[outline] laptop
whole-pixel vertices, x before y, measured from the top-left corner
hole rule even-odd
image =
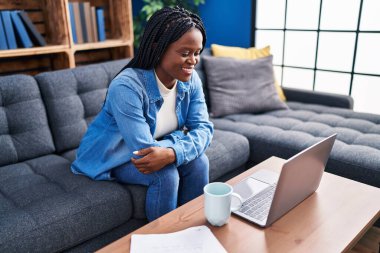
[[[233,213],[262,227],[270,226],[274,222],[315,192],[319,185],[329,156],[336,138],[336,134],[333,134],[290,158],[284,163],[280,174],[269,170],[262,169],[254,173],[233,186],[235,192],[239,194],[243,200],[243,204],[241,208]]]

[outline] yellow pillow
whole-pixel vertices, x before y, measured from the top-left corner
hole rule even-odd
[[[256,59],[264,57],[271,55],[270,50],[270,46],[267,46],[263,48],[259,49],[253,47],[249,48],[247,48],[224,46],[215,44],[211,44],[211,47],[213,56],[220,57],[231,57],[237,59]],[[277,92],[279,96],[282,101],[286,101],[286,98],[281,87],[275,79],[275,85]]]

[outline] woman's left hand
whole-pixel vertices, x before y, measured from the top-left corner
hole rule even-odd
[[[131,161],[140,172],[144,174],[148,174],[152,173],[161,169],[167,165],[175,162],[175,154],[174,150],[170,148],[158,147],[150,147],[143,149],[134,152],[134,154],[142,157],[138,159],[132,158],[131,157]]]

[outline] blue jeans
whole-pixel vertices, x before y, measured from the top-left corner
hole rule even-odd
[[[160,170],[150,174],[141,174],[134,165],[130,162],[127,163],[114,169],[112,173],[118,182],[132,184],[137,184],[144,185],[148,187],[146,199],[146,215],[149,221],[151,221],[175,209],[177,205],[181,205],[197,197],[203,193],[203,187],[209,182],[209,161],[206,155],[202,154],[201,156],[186,164],[177,167],[173,164],[168,165]]]

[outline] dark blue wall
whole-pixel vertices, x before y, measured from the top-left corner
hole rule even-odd
[[[204,22],[207,34],[207,40],[206,47],[209,47],[213,43],[231,46],[250,47],[251,43],[251,13],[252,5],[251,0],[206,0],[205,4],[200,6],[200,15]]]
[[[213,43],[230,46],[249,47],[251,44],[251,15],[252,5],[251,0],[205,0],[205,4],[200,6],[200,15],[204,22],[207,34],[207,40],[206,47],[209,47]],[[136,15],[143,6],[142,0],[132,0],[133,11],[133,15]]]
[[[136,16],[139,12],[143,6],[143,1],[141,0],[132,0],[132,8],[133,16]]]

